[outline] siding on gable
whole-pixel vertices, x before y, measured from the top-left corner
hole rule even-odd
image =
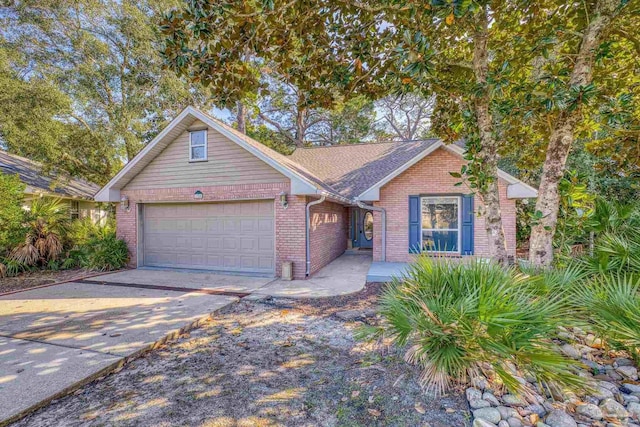
[[[207,140],[208,162],[189,162],[189,132],[184,132],[172,142],[137,175],[123,188],[126,190],[141,190],[155,188],[170,188],[212,185],[225,185],[263,183],[274,183],[289,182],[287,178],[279,172],[218,132],[209,128],[207,132]],[[207,128],[205,124],[196,120],[189,128],[193,130]]]

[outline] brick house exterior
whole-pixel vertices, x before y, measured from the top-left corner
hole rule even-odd
[[[298,149],[290,156],[281,155],[190,106],[184,111],[96,195],[96,201],[120,202],[116,214],[118,236],[127,242],[130,253],[130,267],[143,266],[215,270],[279,276],[285,261],[292,262],[294,279],[305,279],[345,252],[348,247],[372,248],[373,261],[407,262],[414,257],[410,252],[409,197],[462,194],[464,190],[448,172],[461,170],[463,148],[444,146],[440,140],[434,140]],[[508,251],[515,256],[515,199],[535,196],[535,190],[501,171],[500,184],[502,216]],[[465,254],[488,257],[481,202],[475,197],[472,225],[472,248],[467,248]],[[373,211],[373,225],[362,222],[369,218],[366,211]],[[382,250],[382,234],[386,234],[386,251]],[[386,212],[386,227],[382,221],[381,208]]]

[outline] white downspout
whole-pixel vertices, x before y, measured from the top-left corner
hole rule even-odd
[[[386,211],[384,208],[368,205],[360,201],[355,200],[356,205],[362,209],[380,212],[381,214],[382,229],[381,240],[382,249],[381,252],[381,261],[386,263]]]
[[[309,277],[311,267],[310,250],[310,210],[311,206],[319,204],[324,202],[327,196],[323,194],[320,199],[307,203],[306,208],[306,271],[305,275]]]

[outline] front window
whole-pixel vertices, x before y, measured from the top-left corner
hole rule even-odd
[[[79,218],[79,202],[77,201],[71,201],[70,204],[70,211],[69,211],[71,220],[74,220]]]
[[[207,161],[207,130],[199,130],[197,131],[192,131],[188,134],[190,134],[190,148],[189,146],[190,154],[190,161]]]
[[[461,234],[460,227],[461,223],[460,216],[460,198],[456,196],[445,196],[433,197],[429,196],[421,198],[421,215],[422,231],[421,235],[422,241],[421,246],[423,251],[433,252],[460,253],[460,238]]]

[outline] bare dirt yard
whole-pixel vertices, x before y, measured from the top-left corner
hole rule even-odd
[[[301,301],[270,299],[254,301],[244,300],[225,309],[202,327],[126,366],[120,371],[95,382],[19,421],[17,426],[100,426],[104,425],[141,426],[404,426],[447,427],[468,426],[469,420],[466,401],[462,392],[436,397],[425,393],[418,384],[419,371],[403,362],[401,351],[355,341],[353,332],[372,315],[379,286],[369,285],[365,290],[353,296]]]
[[[93,272],[82,269],[59,270],[58,271],[46,270],[40,270],[25,272],[15,277],[0,278],[0,294],[10,292],[21,290],[25,290],[33,287],[50,284],[62,281],[65,281],[84,276]]]

